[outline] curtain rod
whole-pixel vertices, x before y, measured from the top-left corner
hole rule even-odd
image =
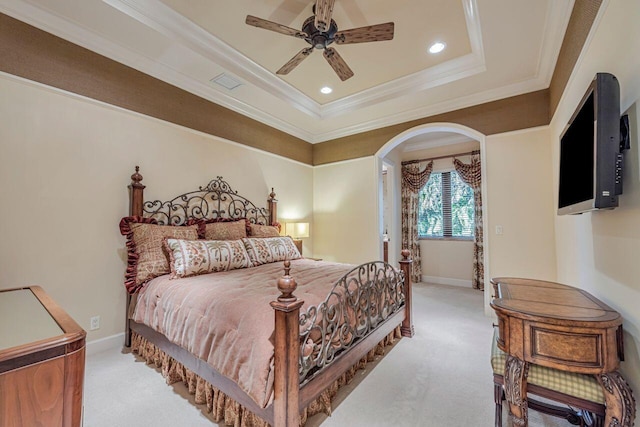
[[[424,159],[410,160],[401,162],[401,165],[405,165],[424,162],[427,161],[449,158],[453,158],[462,156],[467,155],[479,154],[480,152],[479,150],[475,150],[473,151],[462,153],[458,153],[451,155],[447,155],[435,157]]]

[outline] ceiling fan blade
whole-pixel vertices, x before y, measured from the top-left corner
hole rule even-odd
[[[343,59],[334,48],[326,48],[324,51],[324,56],[336,73],[341,80],[344,81],[348,79],[354,75],[353,71],[349,67]]]
[[[260,28],[266,29],[272,31],[279,33],[304,39],[307,35],[307,34],[299,30],[280,24],[267,20],[253,16],[247,14],[246,20],[246,24]]]
[[[334,39],[337,44],[349,44],[369,42],[389,40],[392,40],[394,36],[394,23],[392,22],[369,26],[361,27],[337,32]]]
[[[315,9],[315,27],[322,32],[328,31],[330,27],[334,6],[335,0],[316,0]]]
[[[313,47],[303,49],[299,52],[290,60],[275,73],[281,75],[286,75],[296,67],[307,57],[312,53],[314,49]]]

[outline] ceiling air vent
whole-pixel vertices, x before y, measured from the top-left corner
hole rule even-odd
[[[211,79],[211,82],[215,83],[229,90],[232,90],[242,85],[242,83],[231,76],[227,74],[223,73]]]

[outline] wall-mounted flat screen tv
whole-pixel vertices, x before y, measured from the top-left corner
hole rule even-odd
[[[560,137],[560,154],[558,200],[558,215],[576,214],[598,209],[611,209],[618,206],[618,195],[622,193],[622,156],[620,146],[620,104],[619,83],[614,75],[607,73],[598,73],[588,88]]]

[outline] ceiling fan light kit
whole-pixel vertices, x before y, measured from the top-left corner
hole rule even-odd
[[[311,47],[304,48],[278,70],[276,74],[285,75],[292,71],[307,57],[312,53],[314,48],[324,50],[323,55],[340,79],[344,81],[352,77],[354,73],[335,49],[328,46],[334,42],[338,44],[350,44],[370,42],[392,40],[394,35],[394,23],[391,22],[339,31],[336,23],[332,18],[335,0],[316,0],[313,9],[314,15],[305,20],[300,30],[250,15],[246,17],[246,24],[271,31],[305,40]]]

